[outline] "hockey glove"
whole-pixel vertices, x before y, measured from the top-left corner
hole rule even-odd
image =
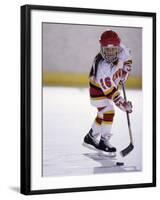
[[[120,96],[119,96],[115,99],[114,100],[115,105],[121,109],[122,111],[130,113],[132,112],[132,103],[130,101],[126,101]]]
[[[121,84],[126,82],[128,78],[129,74],[129,73],[123,70],[122,73],[120,83]]]
[[[123,82],[124,83],[127,81],[129,74],[132,69],[132,65],[128,64],[125,64],[123,67],[122,73],[121,77],[120,84]]]
[[[124,64],[123,69],[125,72],[130,73],[132,69],[132,65],[130,64]]]

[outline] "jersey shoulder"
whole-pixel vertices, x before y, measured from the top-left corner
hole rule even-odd
[[[128,60],[132,60],[131,51],[131,49],[122,44],[121,44],[120,48],[121,46],[121,51],[119,56],[119,60],[120,59],[124,62]]]

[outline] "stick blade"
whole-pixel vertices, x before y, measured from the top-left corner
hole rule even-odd
[[[119,153],[124,157],[127,155],[133,150],[134,146],[131,142],[129,145],[129,146],[124,149]]]

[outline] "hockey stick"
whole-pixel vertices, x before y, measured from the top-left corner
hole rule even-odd
[[[127,155],[132,151],[134,147],[133,143],[133,139],[132,134],[130,121],[129,114],[130,113],[126,112],[128,127],[129,131],[130,143],[127,147],[120,152],[120,153],[123,157]],[[125,101],[127,101],[125,89],[125,86],[123,82],[122,83],[122,88]]]

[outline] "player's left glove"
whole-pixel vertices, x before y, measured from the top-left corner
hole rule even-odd
[[[121,109],[123,111],[130,113],[132,112],[132,107],[133,109],[132,103],[129,101],[125,101],[125,99],[124,99],[120,96],[119,96],[115,99],[114,100],[115,105]]]

